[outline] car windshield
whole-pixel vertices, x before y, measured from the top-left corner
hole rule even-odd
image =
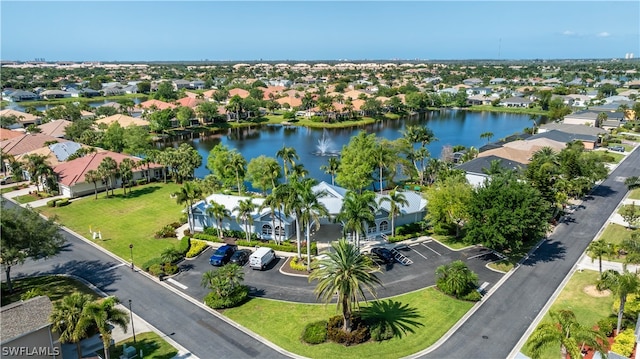
[[[225,252],[227,252],[223,249],[221,248],[217,250],[215,250],[217,251],[213,254],[217,256],[221,256],[225,255]]]

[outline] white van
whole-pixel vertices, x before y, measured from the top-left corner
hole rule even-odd
[[[277,257],[273,249],[266,247],[260,247],[250,255],[249,262],[249,266],[253,269],[263,270]]]

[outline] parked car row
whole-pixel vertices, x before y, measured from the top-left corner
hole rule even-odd
[[[222,266],[228,263],[234,263],[243,266],[248,262],[251,269],[264,270],[276,257],[275,251],[273,249],[266,247],[260,247],[254,252],[247,249],[238,249],[237,245],[225,244],[217,249],[214,254],[210,257],[209,262],[211,265],[218,266]]]

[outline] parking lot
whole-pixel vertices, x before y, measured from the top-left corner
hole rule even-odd
[[[457,260],[464,260],[472,270],[479,275],[479,284],[489,283],[484,286],[487,291],[505,274],[487,269],[486,264],[499,259],[498,255],[488,249],[481,247],[472,247],[458,251],[453,251],[433,240],[426,240],[403,246],[397,246],[398,251],[413,263],[405,266],[397,262],[387,265],[381,265],[378,275],[384,286],[378,289],[378,296],[382,298],[400,294],[430,286],[435,284],[435,271],[438,266]],[[279,257],[270,264],[265,271],[252,270],[246,264],[244,268],[245,278],[244,283],[251,287],[253,296],[290,301],[316,303],[316,298],[313,292],[315,283],[309,283],[307,277],[293,276],[281,273],[279,269],[285,262],[286,258]],[[185,260],[180,264],[181,272],[167,281],[169,283],[193,297],[202,300],[209,290],[200,286],[202,275],[206,271],[219,268],[209,264],[209,258],[215,250],[209,248],[194,260]]]

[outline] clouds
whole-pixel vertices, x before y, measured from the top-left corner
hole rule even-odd
[[[605,31],[597,33],[581,33],[570,30],[566,30],[561,33],[562,36],[569,37],[591,37],[606,38],[612,36],[609,32]]]

